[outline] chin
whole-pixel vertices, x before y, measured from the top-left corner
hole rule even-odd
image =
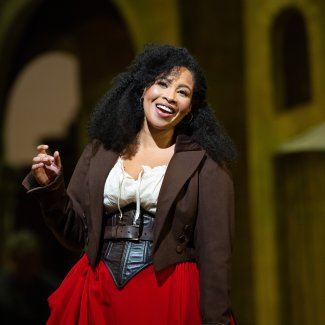
[[[173,125],[165,124],[156,123],[158,124],[151,124],[150,122],[149,127],[152,129],[158,130],[160,131],[174,129],[174,126]]]

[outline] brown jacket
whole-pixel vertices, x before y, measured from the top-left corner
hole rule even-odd
[[[229,324],[230,302],[229,298],[230,284],[230,270],[233,230],[233,184],[228,172],[208,156],[206,152],[189,138],[183,135],[177,137],[175,152],[167,168],[158,199],[154,235],[153,265],[157,272],[170,265],[195,258],[199,269],[200,279],[200,293],[202,324]],[[45,220],[58,239],[67,247],[84,249],[93,268],[98,261],[102,237],[103,191],[107,176],[117,159],[118,155],[105,149],[101,143],[94,141],[87,145],[77,164],[67,190],[66,191],[63,176],[59,175],[52,183],[44,187],[38,187],[31,173],[23,181],[24,188],[38,197]]]

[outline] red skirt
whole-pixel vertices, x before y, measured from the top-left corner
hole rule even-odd
[[[119,290],[116,286],[105,264],[101,261],[94,271],[89,265],[87,256],[85,254],[70,271],[58,289],[48,299],[51,312],[47,325],[142,325],[150,324],[161,325],[199,325],[201,321],[199,302],[199,278],[197,266],[192,262],[184,262],[168,268],[156,274],[152,266],[147,267],[130,280],[123,289]]]

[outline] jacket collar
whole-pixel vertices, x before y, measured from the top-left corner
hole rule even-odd
[[[175,153],[176,153],[184,151],[193,151],[202,150],[201,146],[192,140],[192,138],[184,134],[179,134],[176,138],[175,149]]]

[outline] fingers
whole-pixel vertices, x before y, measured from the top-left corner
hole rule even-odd
[[[33,163],[38,164],[40,165],[37,167],[41,167],[44,166],[44,164],[49,164],[49,160],[48,162],[50,156],[47,153],[47,151],[49,147],[50,146],[43,144],[37,146],[37,152],[38,152],[37,156],[33,158]],[[43,165],[42,164],[43,162]]]
[[[44,144],[39,145],[37,146],[37,150],[39,154],[47,154],[47,149],[48,151],[49,146]]]
[[[54,161],[54,157],[51,156],[46,154],[38,154],[37,156],[33,158],[33,164],[38,164],[40,168],[41,167],[45,165],[51,165]]]
[[[33,166],[31,167],[33,171],[34,170],[35,170],[39,168],[44,167],[44,163],[36,163],[31,165]]]
[[[39,164],[39,167],[41,167],[45,165],[51,165],[54,161],[54,157],[48,154],[47,151],[49,148],[49,146],[45,144],[42,144],[37,146],[37,152],[38,152],[37,156],[33,158],[33,163]],[[40,164],[43,163],[43,165]]]
[[[56,174],[60,171],[61,167],[61,161],[60,156],[58,151],[54,152],[53,156],[49,155],[47,152],[50,146],[43,144],[37,146],[37,156],[33,157],[32,164],[32,171],[35,173],[37,169],[40,169],[45,168],[55,173]]]
[[[55,165],[59,168],[57,169],[61,169],[62,165],[61,163],[61,159],[58,151],[55,151],[53,156]]]

